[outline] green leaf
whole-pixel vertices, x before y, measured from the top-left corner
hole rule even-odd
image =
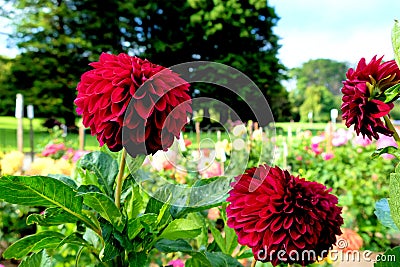
[[[108,223],[104,223],[102,228],[102,232],[104,241],[104,246],[100,252],[100,253],[99,257],[101,261],[106,262],[113,259],[119,255],[120,255],[123,250],[120,246],[118,241],[114,238],[113,233],[114,229],[112,225]]]
[[[142,154],[135,156],[137,157],[132,157],[127,153],[126,159],[126,163],[131,174],[135,173],[142,165],[146,157],[146,155],[142,155]]]
[[[143,252],[133,252],[129,253],[128,257],[129,263],[129,267],[135,267],[142,266],[146,266],[147,260],[147,255],[146,253],[142,251]]]
[[[105,242],[104,248],[101,251],[99,257],[102,262],[106,262],[111,260],[120,255],[120,251],[114,244],[109,242]]]
[[[102,193],[94,192],[91,192],[82,194],[84,201],[83,199],[84,204],[88,206],[98,212],[100,216],[107,220],[109,222],[120,232],[124,229],[125,223],[124,219],[122,214],[116,206],[112,199]]]
[[[0,199],[13,204],[33,206],[58,207],[73,216],[85,223],[89,227],[96,232],[100,233],[99,227],[82,213],[82,206],[83,198],[77,194],[75,190],[66,184],[54,178],[43,176],[2,176],[0,179],[0,192],[2,192]]]
[[[225,254],[231,255],[238,245],[238,237],[235,231],[231,228],[225,223],[224,229],[225,235]]]
[[[58,225],[68,223],[76,223],[78,219],[77,217],[71,216],[68,212],[63,209],[57,207],[53,207],[51,208],[47,208],[44,212],[43,214],[31,214],[28,216],[26,221],[27,225],[30,225],[35,223],[42,226],[47,226]]]
[[[156,230],[157,222],[157,214],[148,213],[142,215],[137,218],[129,220],[128,225],[128,236],[131,240],[135,238],[142,230],[143,229],[145,229],[146,233],[152,233],[159,232]]]
[[[191,258],[186,261],[185,266],[186,267],[212,267],[212,265],[211,263],[205,255],[204,253],[198,252],[194,254],[193,254]]]
[[[129,220],[128,225],[128,236],[130,240],[134,239],[140,232],[144,227],[141,223],[140,218],[136,218],[136,219]]]
[[[94,173],[98,179],[98,184],[93,184],[102,189],[105,194],[111,197],[113,196],[113,187],[115,179],[118,173],[118,162],[109,155],[99,151],[95,151],[87,154],[83,156],[80,160],[78,165],[83,169]]]
[[[170,200],[173,193],[170,186],[168,184],[167,186],[163,186],[157,190],[154,194],[149,200],[146,207],[145,212],[146,213],[152,213],[159,214],[164,205],[164,203],[168,202]]]
[[[75,181],[68,176],[61,174],[49,174],[48,176],[55,179],[59,180],[70,186],[71,188],[75,189],[79,188],[78,187]]]
[[[212,267],[242,267],[242,265],[235,259],[229,255],[219,252],[205,252],[205,254],[207,258],[211,264]]]
[[[209,237],[208,234],[209,230],[204,215],[199,212],[192,212],[194,213],[189,213],[186,218],[191,220],[195,220],[197,223],[198,224],[202,226],[201,229],[201,234],[200,234],[195,238],[199,247],[207,247],[208,245],[208,241]]]
[[[100,236],[95,233],[94,231],[89,228],[88,227],[83,235],[83,239],[89,243],[96,249],[99,250],[101,250],[102,246]]]
[[[4,176],[0,178],[0,189],[1,193],[0,198],[7,202],[16,204],[32,206],[59,207],[72,212],[79,212],[82,207],[82,198],[78,196],[75,190],[61,181],[50,177],[40,176]]]
[[[87,247],[91,247],[91,245],[81,236],[77,233],[73,233],[63,239],[59,244],[58,247],[60,247],[64,245],[65,244],[73,244],[79,246]]]
[[[186,219],[175,219],[166,227],[159,237],[162,238],[170,239],[171,240],[175,240],[181,238],[185,239],[186,238],[193,238],[197,236],[201,233],[201,228],[203,227],[196,222],[197,221]]]
[[[192,187],[184,192],[180,192],[176,190],[172,189],[172,194],[174,197],[171,201],[172,206],[170,210],[171,214],[174,218],[180,218],[187,214],[187,213],[200,211],[214,207],[220,206],[226,200],[227,194],[230,188],[230,184],[233,179],[226,177],[214,177],[209,179],[202,179],[195,182]]]
[[[389,195],[390,197],[388,201],[389,201],[390,213],[393,220],[398,228],[400,228],[400,173],[395,172],[397,173],[391,173],[390,175],[389,190]],[[396,166],[396,172],[398,168]]]
[[[139,217],[141,223],[144,227],[146,231],[146,232],[151,233],[156,232],[157,216],[157,214],[147,213]]]
[[[382,261],[378,261],[374,263],[374,267],[398,267],[398,263],[400,258],[400,247],[398,246],[392,249],[388,249],[384,254],[379,256]],[[382,260],[385,259],[385,261]]]
[[[143,207],[143,200],[141,195],[140,194],[139,187],[137,186],[131,186],[131,189],[129,194],[126,200],[125,201],[126,205],[124,205],[125,210],[126,208],[126,213],[128,217],[128,219],[132,219],[137,217],[142,211]]]
[[[388,201],[386,198],[384,198],[376,202],[375,209],[375,211],[374,212],[377,217],[381,223],[387,227],[394,229],[398,231],[399,231],[399,229],[394,222],[390,214],[390,209]]]
[[[400,25],[399,21],[395,20],[394,27],[393,25],[391,38],[392,40],[392,44],[394,52],[395,59],[398,66],[400,67]]]
[[[38,251],[42,249],[49,248],[56,248],[59,244],[65,237],[63,234],[57,232],[51,231],[45,231],[24,237],[20,239],[14,243],[4,251],[3,256],[5,259],[9,259],[13,258],[17,259],[21,259],[27,255],[31,252]]]
[[[190,244],[186,241],[182,239],[173,240],[165,239],[161,239],[156,242],[154,246],[161,252],[165,253],[178,252],[184,252],[186,253],[193,252],[193,249]]]
[[[247,249],[249,250],[246,250],[241,253],[236,257],[237,259],[241,259],[253,257],[253,253],[251,249]]]
[[[23,259],[19,265],[19,267],[39,267],[37,266],[44,267],[52,267],[53,265],[51,259],[47,253],[46,250],[42,250],[41,252],[35,253]]]
[[[225,241],[220,231],[214,226],[212,222],[211,221],[209,225],[212,235],[213,236],[215,241],[221,250],[222,252],[226,253],[225,245]]]
[[[388,153],[395,156],[400,159],[400,153],[398,149],[396,147],[392,146],[387,146],[389,147],[386,147],[378,149],[372,153],[371,158],[373,159],[378,157],[382,155],[383,154]]]
[[[384,102],[386,103],[390,103],[394,101],[399,97],[400,89],[400,84],[396,84],[389,88],[384,91],[383,94],[385,97]]]

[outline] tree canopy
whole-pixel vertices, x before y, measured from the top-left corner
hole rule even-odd
[[[338,108],[340,105],[342,82],[346,78],[345,75],[349,64],[345,62],[340,62],[329,59],[314,59],[306,62],[300,67],[296,68],[290,70],[290,77],[296,81],[296,86],[290,93],[290,97],[292,104],[292,113],[295,119],[308,120],[307,115],[309,111],[315,111],[310,108],[320,106],[317,117],[314,119],[324,121],[329,120],[330,116],[329,113],[331,108]],[[310,103],[314,101],[320,101],[315,103]]]
[[[64,117],[67,125],[73,125],[75,120],[73,100],[76,94],[75,89],[81,74],[89,69],[88,62],[98,59],[100,52],[118,53],[123,52],[147,58],[153,62],[167,67],[184,62],[200,60],[220,62],[236,68],[246,74],[256,83],[268,100],[276,120],[282,120],[288,117],[290,110],[287,92],[279,83],[284,77],[285,67],[278,61],[277,54],[279,49],[278,38],[273,32],[273,28],[279,19],[273,8],[268,6],[267,1],[256,0],[242,1],[229,0],[225,1],[188,0],[184,1],[104,0],[100,1],[90,0],[5,0],[13,5],[12,12],[2,12],[3,16],[9,16],[15,24],[15,33],[11,37],[21,50],[21,54],[11,60],[9,85],[13,93],[23,93],[27,102],[36,105],[38,116],[47,116],[56,115]],[[200,89],[200,96],[207,96],[221,100],[230,106],[236,106],[244,119],[252,119],[252,114],[238,96],[212,86],[200,85],[192,88]],[[6,113],[13,109],[9,103],[0,106],[0,112]]]

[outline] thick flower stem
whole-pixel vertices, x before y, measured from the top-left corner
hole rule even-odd
[[[394,126],[390,120],[388,116],[389,115],[386,115],[382,118],[384,118],[386,125],[392,132],[393,130],[393,136],[397,143],[400,145],[400,138]]]
[[[124,149],[122,149],[121,159],[120,161],[119,170],[116,182],[115,195],[114,195],[116,207],[120,208],[120,200],[121,196],[123,179],[125,166],[126,162],[126,150]]]
[[[254,257],[251,264],[251,267],[255,267],[257,262],[257,261]]]

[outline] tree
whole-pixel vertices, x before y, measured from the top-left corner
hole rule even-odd
[[[8,15],[14,22],[16,29],[15,34],[10,37],[16,42],[22,53],[13,60],[10,76],[10,80],[16,91],[24,94],[27,102],[35,105],[38,116],[50,116],[55,115],[63,117],[67,126],[75,126],[74,100],[76,95],[76,86],[81,74],[89,69],[88,63],[93,60],[97,60],[99,54],[103,51],[117,52],[122,50],[124,34],[120,30],[124,23],[120,23],[117,15],[119,8],[116,2],[110,0],[94,1],[53,0],[49,1],[22,0],[9,2],[14,2],[14,8],[13,13]]]
[[[306,95],[310,95],[305,91],[310,87],[318,87],[318,86],[326,88],[333,96],[334,107],[338,108],[340,104],[342,81],[346,79],[345,74],[348,68],[348,63],[335,61],[328,59],[317,59],[313,60],[310,60],[302,65],[301,67],[290,70],[290,76],[296,80],[296,88],[290,92],[290,99],[292,103],[292,110],[293,114],[299,114],[303,120],[304,114],[301,116],[300,108],[305,101],[307,100]]]
[[[322,86],[310,85],[305,91],[305,100],[299,108],[301,121],[308,121],[308,115],[311,111],[313,115],[313,121],[320,122],[324,122],[329,121],[330,117],[330,110],[338,107],[335,105],[334,96],[326,87]]]
[[[10,59],[6,57],[0,56],[0,115],[14,115],[13,113],[15,109],[15,100],[16,96],[12,89],[12,87],[9,81],[8,80],[10,76],[10,71],[12,64]]]
[[[220,62],[236,68],[246,74],[256,83],[268,100],[276,119],[285,119],[289,114],[290,110],[287,92],[279,83],[284,77],[283,72],[285,68],[280,63],[277,57],[279,47],[277,36],[273,34],[272,28],[276,25],[278,18],[273,9],[267,5],[267,1],[258,0],[254,1],[219,0],[211,1],[202,0],[174,1],[153,1],[137,0],[135,6],[135,34],[138,38],[138,44],[145,49],[142,55],[161,65],[170,66],[180,63],[199,60]],[[203,85],[195,85],[200,91],[200,96],[215,98],[225,102],[228,106],[233,107],[246,119],[253,119],[251,112],[244,102],[234,94],[220,87]],[[224,109],[220,109],[221,118],[227,118]]]
[[[279,48],[277,36],[273,34],[272,29],[278,19],[273,9],[267,5],[266,1],[254,0],[250,1],[218,0],[213,1],[199,0],[176,1],[112,0],[5,0],[14,4],[14,13],[6,14],[15,22],[16,30],[12,37],[22,52],[13,62],[10,79],[15,91],[23,92],[27,100],[38,107],[38,116],[48,116],[56,114],[64,117],[67,125],[74,125],[75,117],[73,101],[76,94],[75,88],[81,74],[89,69],[88,62],[98,59],[100,52],[124,52],[147,58],[155,63],[169,67],[178,63],[196,60],[218,61],[237,68],[254,80],[268,100],[276,119],[282,119],[289,114],[287,93],[280,84],[285,69],[276,57]],[[245,119],[252,118],[249,109],[237,96],[210,86],[199,86],[202,96],[208,96],[222,100],[230,106],[237,106]]]

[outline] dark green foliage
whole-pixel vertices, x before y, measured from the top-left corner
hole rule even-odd
[[[299,120],[300,116],[303,121],[307,121],[307,113],[313,109],[305,108],[308,110],[302,112],[300,107],[304,104],[307,99],[309,102],[313,102],[317,105],[320,105],[319,109],[319,113],[317,120],[325,121],[329,120],[330,116],[329,112],[331,108],[336,108],[340,107],[342,82],[346,78],[345,75],[349,67],[347,62],[339,62],[328,59],[317,59],[313,60],[310,60],[302,65],[301,67],[295,68],[290,71],[290,77],[296,80],[296,88],[290,93],[290,97],[293,107],[292,111],[295,120]],[[315,96],[315,91],[325,91],[316,94],[320,96]],[[308,99],[313,96],[319,98],[312,100]],[[310,106],[310,103],[306,104],[306,106]]]
[[[287,93],[280,84],[285,69],[278,60],[278,38],[272,31],[278,20],[273,8],[269,7],[266,1],[183,1],[117,1],[107,0],[99,1],[57,0],[45,1],[23,0],[5,0],[14,4],[14,12],[5,12],[6,6],[0,9],[2,16],[10,17],[15,25],[15,33],[11,37],[21,50],[21,54],[2,67],[5,71],[0,78],[0,85],[8,90],[0,91],[0,114],[13,115],[15,93],[19,92],[24,94],[26,104],[35,104],[36,116],[51,116],[64,117],[66,125],[75,125],[75,115],[73,101],[76,94],[75,89],[81,74],[89,69],[88,63],[97,59],[101,52],[119,53],[124,52],[148,58],[153,62],[167,67],[180,63],[197,60],[203,60],[220,62],[238,69],[250,77],[257,85],[268,100],[276,120],[283,120],[289,115],[290,109]],[[235,107],[244,120],[252,118],[251,112],[236,95],[220,88],[199,85],[201,96],[210,96],[224,102],[231,107]],[[222,114],[223,120],[227,119],[227,114]]]

